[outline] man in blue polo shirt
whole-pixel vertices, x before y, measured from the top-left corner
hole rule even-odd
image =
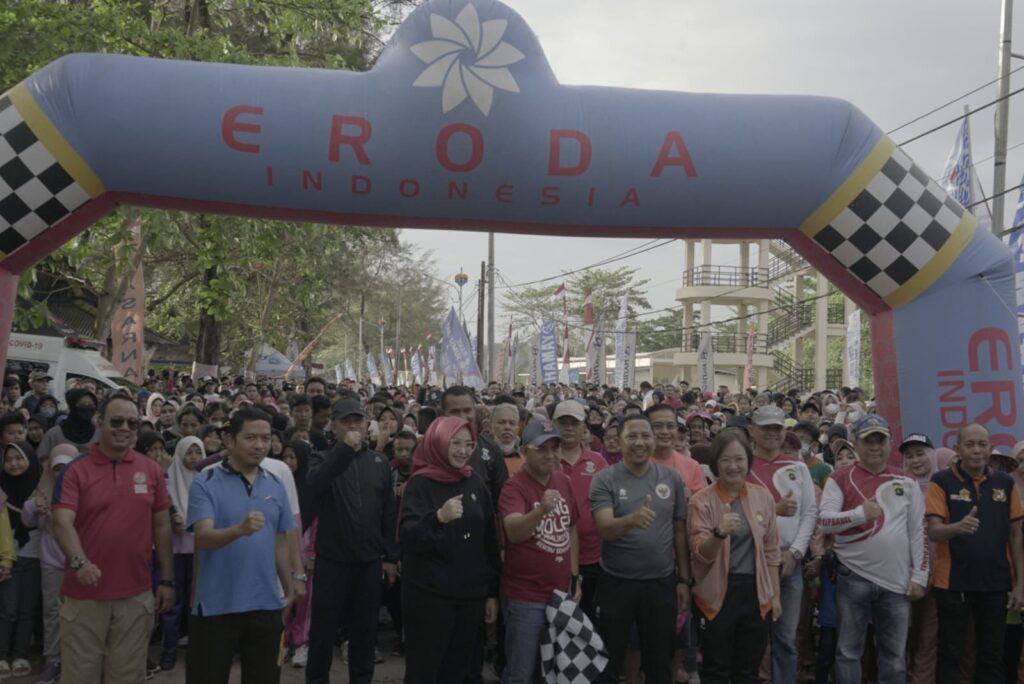
[[[252,408],[242,408],[234,412],[222,435],[228,459],[198,475],[190,488],[187,525],[195,531],[196,567],[195,593],[186,672],[187,684],[227,684],[235,652],[241,655],[242,680],[248,684],[279,683],[283,624],[282,609],[292,600],[290,588],[282,600],[281,587],[292,587],[286,532],[295,525],[283,484],[259,465],[269,452],[271,428],[266,412]]]

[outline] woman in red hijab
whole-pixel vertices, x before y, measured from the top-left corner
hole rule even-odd
[[[486,484],[469,466],[477,438],[473,426],[462,418],[442,417],[432,422],[413,457],[413,471],[403,494],[399,525],[402,562],[402,594],[406,655],[406,684],[463,683],[469,673],[471,658],[482,619],[493,623],[497,615],[499,556],[492,501]]]

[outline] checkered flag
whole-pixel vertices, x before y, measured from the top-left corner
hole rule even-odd
[[[553,591],[545,610],[548,627],[541,634],[540,651],[542,672],[547,684],[590,684],[605,670],[608,661],[602,640],[581,607],[563,591]]]
[[[58,162],[30,128],[7,95],[0,95],[0,258],[18,249],[49,227],[55,225],[89,200],[89,195]]]
[[[964,208],[951,197],[898,147],[894,147],[885,163],[864,189],[835,218],[812,238],[875,293],[884,298],[894,293],[927,265],[950,239],[964,215]]]

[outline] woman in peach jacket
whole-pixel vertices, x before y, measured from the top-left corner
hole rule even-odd
[[[779,581],[780,552],[774,501],[767,488],[745,481],[752,455],[750,443],[742,432],[730,428],[719,434],[710,446],[710,467],[718,479],[715,484],[695,494],[690,500],[688,515],[692,570],[696,583],[693,592],[703,661],[700,672],[701,684],[736,683],[758,682],[758,668],[768,641],[768,613],[776,620],[781,616]]]

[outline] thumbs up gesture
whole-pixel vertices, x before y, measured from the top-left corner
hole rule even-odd
[[[793,496],[793,492],[790,491],[776,503],[776,515],[782,517],[791,517],[797,514],[798,505]]]
[[[957,523],[959,530],[959,534],[973,535],[980,528],[980,522],[976,515],[978,511],[977,506],[973,506],[969,513]]]
[[[741,522],[739,514],[730,512],[722,513],[718,527],[720,533],[724,535],[731,535],[738,531],[741,527]]]
[[[633,526],[638,527],[642,529],[646,529],[650,527],[656,517],[655,511],[651,508],[652,500],[651,495],[646,495],[643,504],[640,509],[633,513]]]
[[[447,500],[437,512],[437,518],[442,524],[446,524],[454,520],[461,518],[463,513],[462,493]]]
[[[874,501],[869,500],[864,502],[863,506],[863,510],[866,522],[874,522],[881,516],[882,512],[881,507]]]

